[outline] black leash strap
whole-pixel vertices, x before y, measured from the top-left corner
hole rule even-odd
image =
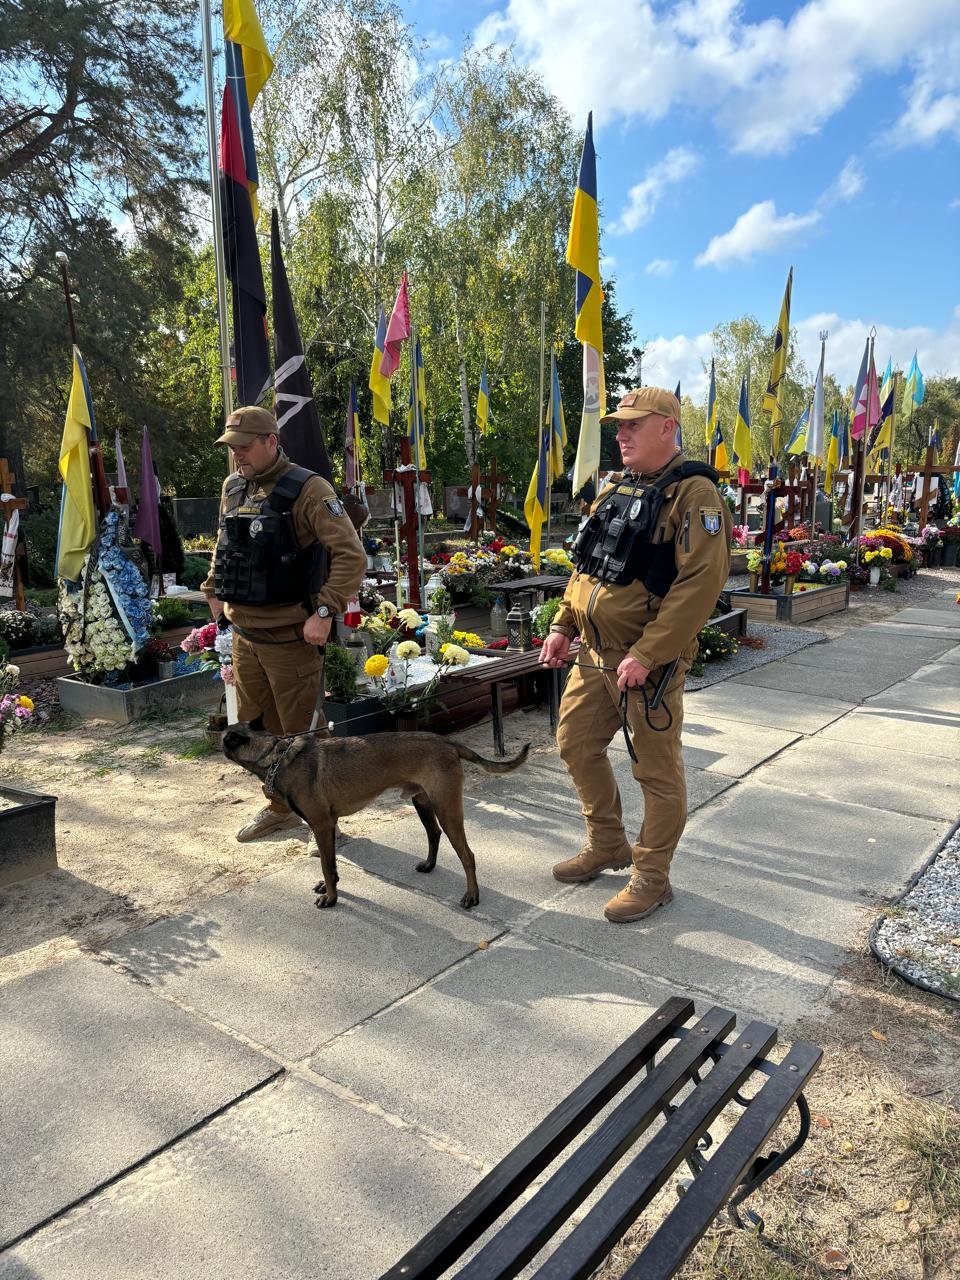
[[[673,716],[668,706],[664,708],[667,714],[666,724],[659,726],[653,725],[650,712],[656,711],[661,706],[666,690],[676,671],[680,658],[676,658],[665,667],[652,695],[648,696],[645,685],[640,685],[639,690],[644,702],[644,717],[652,732],[667,732],[672,725]],[[632,763],[638,763],[638,758],[631,739],[628,721],[629,704],[628,699],[629,689],[624,689],[620,694],[619,706],[623,736]]]

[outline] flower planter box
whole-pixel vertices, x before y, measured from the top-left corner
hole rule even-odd
[[[731,636],[741,636],[746,634],[748,618],[747,610],[742,607],[730,608],[724,613],[714,618],[709,619],[706,625],[715,627]]]
[[[731,550],[730,575],[741,575],[748,573],[747,562],[748,549]]]
[[[120,724],[129,723],[154,710],[171,710],[209,705],[220,702],[224,686],[212,671],[197,671],[175,676],[169,679],[152,681],[124,689],[86,683],[73,676],[57,678],[59,700],[63,708],[85,719],[98,719]]]
[[[55,645],[36,646],[19,650],[12,650],[8,660],[20,668],[22,680],[51,679],[73,675],[73,670],[68,656],[63,646]],[[178,649],[180,643],[193,628],[186,626],[160,632],[158,636],[174,649]]]
[[[794,593],[790,595],[783,594],[782,589],[775,589],[768,595],[743,589],[733,589],[726,593],[732,604],[742,605],[750,622],[759,623],[787,622],[795,625],[829,614],[845,610],[849,607],[849,582],[842,582],[834,585],[819,587],[815,590]]]
[[[356,736],[377,732],[388,731],[391,727],[391,718],[378,696],[363,696],[349,703],[337,702],[329,698],[325,700],[324,708],[328,721],[333,723],[333,736]]]
[[[0,805],[0,888],[4,887],[57,868],[55,829],[55,813],[56,797],[39,794],[5,785],[0,779],[0,801],[13,802],[7,805]]]

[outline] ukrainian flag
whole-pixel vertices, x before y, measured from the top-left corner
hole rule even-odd
[[[344,487],[348,490],[354,489],[360,482],[360,441],[359,418],[355,383],[351,379],[349,391],[345,425],[344,448]]]
[[[714,433],[711,439],[711,446],[714,451],[714,458],[713,467],[719,472],[730,472],[730,461],[722,433],[719,417],[716,417],[716,424]]]
[[[530,554],[535,568],[539,570],[541,550],[541,533],[546,511],[549,463],[548,456],[548,431],[542,430],[540,434],[539,456],[529,484],[524,506],[524,512],[530,531]]]
[[[572,213],[565,260],[576,272],[575,303],[576,311],[575,336],[583,345],[583,375],[584,397],[581,425],[573,476],[573,491],[577,494],[598,469],[600,457],[600,419],[606,407],[601,314],[602,294],[599,261],[599,219],[597,197],[596,159],[592,131],[592,113],[589,113]]]
[[[767,389],[763,397],[762,406],[764,411],[770,414],[772,433],[772,450],[775,457],[779,453],[780,441],[780,425],[782,421],[781,386],[786,373],[788,350],[789,325],[792,285],[792,265],[789,271],[774,341],[774,354]]]
[[[738,409],[734,432],[733,447],[739,470],[749,475],[752,470],[752,452],[751,429],[746,383],[746,379],[742,377],[739,399]]]
[[[259,210],[257,195],[258,176],[251,119],[251,111],[258,95],[272,72],[273,64],[252,0],[223,0],[224,46],[227,82],[231,89],[236,108],[253,215],[256,224]]]
[[[937,462],[939,462],[942,443],[939,427],[939,420],[935,418],[928,442],[930,447],[934,450],[934,454]]]
[[[555,353],[551,353],[551,380],[547,419],[547,427],[550,433],[550,475],[552,481],[564,476],[564,450],[567,444],[567,435]]]
[[[915,409],[923,403],[925,392],[924,380],[917,361],[917,355],[915,351],[905,382],[903,402],[905,409],[907,422],[911,421]]]
[[[883,390],[881,397],[880,419],[869,446],[867,465],[868,471],[878,472],[882,463],[889,459],[892,451],[894,407],[894,388],[891,368],[888,360],[888,368],[884,375]]]
[[[824,483],[824,491],[827,496],[832,495],[834,475],[840,464],[840,424],[838,411],[834,409],[833,413],[832,424],[826,460]]]
[[[425,470],[427,465],[425,449],[425,373],[419,339],[417,337],[411,363],[411,384],[408,405],[408,435],[411,447],[411,455],[416,466],[421,470]]]
[[[481,434],[485,434],[489,428],[490,415],[489,404],[489,390],[486,366],[484,363],[481,374],[476,410],[477,427]]]
[[[807,429],[809,422],[810,412],[809,407],[804,409],[793,430],[786,446],[786,453],[791,455],[798,456],[806,452],[806,439]]]
[[[94,435],[94,415],[85,367],[78,348],[74,346],[72,382],[60,449],[58,470],[63,480],[63,486],[56,561],[58,577],[74,583],[79,579],[85,558],[95,538],[96,530],[89,452],[90,442]]]
[[[373,419],[385,426],[389,424],[389,418],[391,402],[390,380],[379,372],[384,349],[387,324],[384,310],[381,305],[379,315],[375,343],[368,383],[373,399]]]
[[[717,420],[718,410],[716,394],[715,361],[712,357],[705,426],[705,442],[708,448],[714,447],[714,439],[717,429]]]

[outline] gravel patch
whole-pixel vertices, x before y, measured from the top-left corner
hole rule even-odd
[[[958,827],[915,881],[876,924],[871,935],[871,947],[882,963],[907,980],[947,998],[960,1001],[960,827]]]
[[[729,658],[707,663],[703,675],[699,677],[687,676],[685,690],[700,689],[780,659],[827,638],[823,632],[789,626],[749,623],[747,636],[763,639],[763,648],[755,649],[741,645],[736,655]]]

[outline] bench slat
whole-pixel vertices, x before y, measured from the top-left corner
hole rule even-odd
[[[493,1170],[391,1269],[382,1275],[380,1280],[435,1280],[456,1261],[518,1197],[534,1179],[656,1053],[694,1012],[693,1001],[682,997],[672,997],[653,1014],[630,1037],[602,1063],[522,1141]]]
[[[702,1066],[716,1042],[724,1037],[736,1023],[734,1013],[714,1007],[670,1051],[649,1076],[631,1092],[547,1182],[457,1274],[459,1280],[506,1280],[517,1275],[548,1241],[567,1218],[580,1205],[658,1115],[664,1102],[672,1099],[690,1077],[691,1070]]]
[[[776,1027],[752,1021],[698,1086],[685,1098],[676,1111],[618,1177],[593,1208],[536,1273],[535,1280],[588,1280],[639,1214],[646,1207],[751,1072],[756,1059],[763,1057],[777,1041]]]
[[[623,1280],[667,1280],[674,1275],[741,1181],[768,1138],[801,1092],[822,1058],[822,1051],[811,1043],[797,1042],[773,1075],[762,1086],[734,1127],[654,1234],[640,1256],[624,1275]]]

